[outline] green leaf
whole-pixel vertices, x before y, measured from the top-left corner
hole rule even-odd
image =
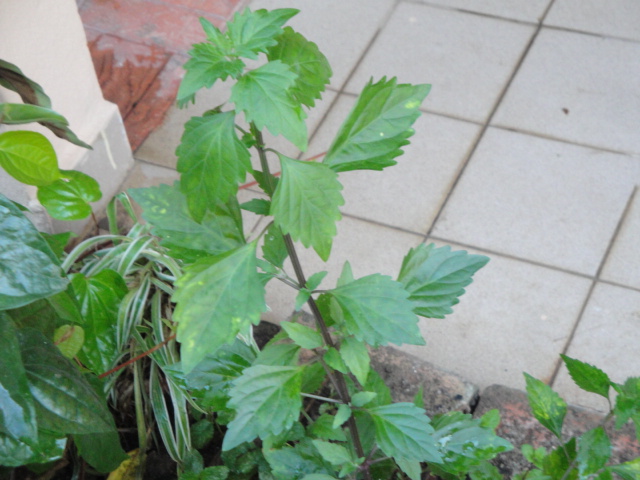
[[[311,292],[307,289],[303,288],[299,290],[295,300],[294,310],[295,312],[299,312],[307,301],[308,301],[311,296]]]
[[[324,158],[323,162],[337,172],[366,169],[379,170],[397,163],[394,158],[402,154],[401,148],[409,143],[408,139],[414,132],[411,127],[420,114],[419,107],[429,91],[431,85],[421,85],[397,84],[395,78],[388,80],[384,77],[374,85],[372,79],[364,88],[355,106],[343,124]]]
[[[237,338],[232,344],[221,346],[215,354],[207,354],[186,377],[186,384],[189,391],[200,407],[212,412],[226,408],[232,381],[239,377],[246,368],[250,367],[256,356],[254,351],[250,347]]]
[[[625,480],[638,480],[640,477],[640,457],[635,459],[621,464],[608,467],[608,470],[620,476]]]
[[[338,351],[334,348],[330,347],[325,354],[323,358],[326,364],[333,369],[345,374],[349,373],[348,369],[341,357]]]
[[[289,366],[295,366],[298,362],[300,348],[298,345],[291,343],[281,344],[283,343],[270,343],[259,353],[253,365]]]
[[[237,202],[234,197],[228,204],[218,203],[212,210],[205,213],[200,222],[194,220],[189,210],[186,197],[180,190],[180,182],[175,182],[173,186],[161,185],[152,187],[127,190],[132,198],[142,207],[144,219],[152,225],[152,233],[161,238],[161,244],[169,249],[171,254],[192,262],[206,253],[216,255],[245,244],[242,226],[241,214],[237,206]]]
[[[578,463],[578,468],[581,478],[586,478],[590,475],[594,474],[605,466],[611,454],[611,443],[605,431],[601,426],[585,432],[579,439],[578,444],[578,450],[576,459]]]
[[[41,86],[36,82],[27,77],[17,66],[9,62],[0,59],[0,85],[19,94],[24,103],[38,105],[46,108],[51,107],[51,103],[50,99],[45,93]]]
[[[214,426],[211,419],[204,418],[190,425],[190,430],[193,447],[199,449],[203,448],[213,439],[214,435]]]
[[[79,325],[63,325],[55,330],[53,340],[55,345],[58,347],[65,358],[72,359],[78,354],[84,342],[84,330]]]
[[[323,344],[323,340],[321,334],[316,330],[307,326],[298,323],[288,322],[282,322],[280,325],[287,333],[293,342],[303,348],[308,349],[320,348]]]
[[[68,231],[70,232],[56,233],[58,234],[51,234],[44,232],[40,232],[41,236],[46,240],[49,246],[59,260],[66,254],[64,250],[68,244],[71,238],[77,237],[76,233]]]
[[[337,412],[333,420],[333,424],[332,425],[333,429],[336,429],[342,425],[350,418],[352,413],[351,409],[348,405],[344,404],[339,404]]]
[[[366,383],[370,368],[370,359],[368,351],[365,345],[353,337],[349,336],[349,337],[344,338],[340,346],[340,354],[344,362],[351,372],[362,385]]]
[[[310,440],[303,439],[303,441],[296,443],[294,447],[290,447],[286,446],[279,449],[273,449],[263,448],[264,454],[271,468],[270,474],[273,475],[273,480],[298,480],[312,474],[325,475],[334,470],[329,464],[323,460],[318,451]]]
[[[631,418],[634,421],[636,429],[636,435],[640,443],[640,377],[631,377],[626,379],[624,385],[612,384],[618,394],[613,412],[616,417],[616,428],[618,429]]]
[[[231,101],[235,103],[237,110],[244,111],[247,122],[254,123],[259,130],[266,128],[274,135],[281,134],[301,150],[307,150],[307,128],[304,120],[306,115],[299,103],[294,99],[291,90],[298,76],[285,64],[277,60],[268,63],[243,75],[232,88]]]
[[[308,278],[305,286],[308,290],[312,291],[316,290],[328,273],[327,271],[321,271],[316,273],[315,273]]]
[[[99,201],[102,196],[98,182],[91,177],[81,172],[75,171],[62,171],[62,177],[49,185],[39,187],[37,194],[38,199],[52,217],[62,221],[79,220],[88,217],[93,212],[90,203]]]
[[[12,442],[22,442],[32,445],[37,445],[37,427],[34,401],[30,392],[25,368],[22,361],[18,336],[18,331],[12,321],[6,313],[0,311],[0,350],[2,354],[0,358],[0,434],[5,435],[10,438]],[[2,451],[2,443],[0,439],[0,451]]]
[[[572,437],[568,442],[550,452],[545,458],[543,462],[543,472],[553,479],[565,477],[565,479],[572,480],[576,480],[578,477],[574,462],[576,459],[577,452],[576,447],[576,438]]]
[[[233,20],[227,23],[227,33],[232,42],[237,55],[251,59],[256,59],[259,52],[267,53],[267,48],[276,44],[276,37],[282,33],[282,27],[288,20],[299,12],[299,10],[293,9],[276,9],[269,11],[262,9],[252,12],[247,8],[241,13],[235,13]]]
[[[318,362],[307,364],[304,365],[304,370],[301,391],[304,393],[310,393],[312,394],[318,392],[323,385],[326,378],[326,372],[323,366]]]
[[[347,437],[342,429],[333,427],[334,417],[328,414],[323,414],[317,418],[315,422],[308,427],[308,434],[309,436],[326,440],[346,441]]]
[[[471,480],[503,480],[504,478],[496,466],[486,461],[485,461],[471,467],[469,474]]]
[[[362,407],[370,403],[378,394],[374,392],[369,392],[364,391],[356,393],[352,396],[352,405],[356,407]]]
[[[115,427],[112,431],[103,433],[77,434],[73,436],[74,442],[78,450],[79,455],[96,470],[102,473],[108,473],[117,469],[120,464],[128,458],[120,444],[120,439]]]
[[[35,186],[46,186],[61,178],[56,155],[52,145],[46,137],[40,133],[28,131],[9,131],[0,134],[0,165],[10,175],[22,183]]]
[[[18,334],[23,362],[26,372],[31,394],[34,399],[38,426],[51,432],[62,434],[83,434],[107,432],[113,431],[113,420],[105,402],[87,382],[72,363],[61,355],[57,348],[38,332],[30,329],[21,329]]]
[[[265,215],[265,216],[270,214],[271,202],[267,200],[255,198],[251,200],[240,205],[241,209],[260,215]]]
[[[420,462],[416,461],[410,461],[399,457],[395,459],[399,468],[412,480],[421,480],[422,469]]]
[[[538,421],[560,439],[562,438],[562,426],[567,410],[567,406],[564,400],[555,392],[549,386],[529,375],[524,372],[528,400],[533,414]]]
[[[346,448],[341,445],[321,440],[313,440],[314,445],[320,453],[323,459],[335,466],[337,466],[352,462],[351,456]]]
[[[302,242],[305,247],[312,247],[325,262],[329,257],[333,239],[337,232],[335,223],[342,218],[338,208],[345,203],[341,194],[342,186],[338,180],[336,174],[322,164],[298,161],[280,154],[282,176],[274,194],[271,211],[276,225],[280,226],[283,232],[290,234],[294,240]]]
[[[533,445],[525,444],[521,446],[521,451],[525,459],[534,465],[539,468],[543,468],[543,464],[544,460],[547,455],[547,450],[543,447],[534,448]]]
[[[496,430],[500,423],[501,419],[500,411],[497,409],[493,409],[484,413],[480,419],[480,426],[494,431]]]
[[[280,228],[273,223],[268,229],[264,237],[264,243],[262,248],[264,259],[281,269],[285,260],[288,256],[288,252]]]
[[[586,391],[598,394],[608,399],[611,382],[607,374],[598,368],[589,364],[569,357],[561,354],[561,356],[568,370],[570,375],[578,387]]]
[[[373,346],[384,345],[390,342],[400,345],[404,343],[420,345],[424,344],[424,340],[417,325],[418,320],[413,311],[413,304],[408,300],[409,295],[400,283],[393,281],[390,277],[377,274],[373,274],[338,287],[328,292],[335,300],[342,313],[346,330],[356,338]]]
[[[469,254],[465,251],[452,251],[449,246],[436,248],[434,244],[420,244],[416,249],[411,249],[404,259],[398,279],[410,294],[410,299],[414,304],[416,314],[429,318],[442,318],[452,312],[452,306],[457,304],[461,295],[465,293],[464,288],[472,282],[472,276],[490,260],[486,256]]]
[[[37,444],[31,446],[19,441],[13,439],[0,433],[0,464],[4,467],[16,467],[29,464],[43,464],[58,460],[63,456],[67,442],[66,437],[62,438],[44,431],[39,431],[38,434]]]
[[[303,477],[302,480],[337,480],[336,477],[331,476],[326,474],[317,474],[313,473],[315,474],[308,474]]]
[[[4,196],[0,195],[0,230],[2,234],[0,238],[0,310],[4,310],[16,308],[65,290],[68,284],[68,280],[64,276],[56,256],[47,243],[32,224],[13,203]]]
[[[438,451],[438,447],[432,435],[434,431],[424,410],[417,407],[413,404],[405,402],[371,408],[367,411],[371,416],[375,426],[375,435],[377,444],[386,455],[416,461],[442,463],[442,457]]]
[[[283,32],[277,39],[277,44],[268,50],[267,57],[270,61],[279,60],[286,64],[298,76],[291,90],[294,98],[300,103],[309,107],[315,107],[315,100],[320,98],[333,73],[327,59],[320,51],[315,43],[309,41],[302,35],[296,32],[290,27],[285,27]]]
[[[176,152],[178,158],[177,169],[181,174],[180,188],[185,195],[193,218],[197,221],[201,221],[207,209],[213,210],[219,202],[226,203],[231,196],[236,194],[239,183],[245,179],[246,172],[251,169],[249,151],[236,135],[235,126],[235,113],[231,111],[200,117],[193,117],[185,125],[185,130]]]
[[[302,404],[300,394],[301,377],[302,369],[298,367],[257,365],[245,370],[242,376],[235,380],[230,393],[231,399],[228,405],[237,410],[237,415],[229,425],[223,443],[223,450],[227,451],[245,442],[251,441],[258,436],[263,439],[271,435],[276,435],[290,428],[298,417]]]
[[[184,372],[188,373],[209,353],[213,353],[224,344],[233,342],[237,334],[252,323],[257,324],[265,307],[264,299],[265,293],[256,267],[256,243],[254,242],[220,255],[203,259],[186,269],[185,274],[176,283],[177,289],[172,300],[177,303],[173,318],[178,322],[177,340],[182,344],[181,353]]]
[[[72,274],[72,284],[81,307],[81,312],[86,320],[84,326],[85,340],[81,350],[78,355],[83,364],[97,374],[101,374],[109,370],[119,355],[117,344],[117,325],[118,311],[122,300],[129,291],[124,279],[114,270],[106,269],[88,278],[82,273]]]

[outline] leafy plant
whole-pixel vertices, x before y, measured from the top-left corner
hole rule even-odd
[[[532,466],[529,470],[516,476],[516,480],[535,479],[611,479],[615,476],[627,480],[634,480],[640,478],[640,458],[619,464],[610,464],[612,449],[611,441],[605,428],[612,422],[617,430],[630,420],[634,423],[637,437],[640,443],[640,378],[636,377],[629,378],[622,384],[612,382],[607,374],[593,365],[562,355],[563,360],[575,384],[584,391],[596,394],[608,400],[610,410],[599,425],[576,437],[566,438],[563,434],[563,426],[567,408],[566,402],[547,385],[525,373],[528,398],[534,417],[559,440],[560,445],[548,451],[543,447],[535,448],[531,445],[522,445],[522,453]],[[614,403],[611,398],[612,388],[617,393]]]

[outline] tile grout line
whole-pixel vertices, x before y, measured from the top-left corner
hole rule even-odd
[[[587,294],[584,300],[574,325],[560,354],[566,355],[576,334],[578,328],[583,317],[594,290],[597,284],[600,280],[600,276],[607,261],[624,223],[631,209],[632,204],[638,190],[638,186],[636,186],[630,195],[623,211],[621,215],[594,277]],[[559,373],[560,369],[563,364],[562,360],[557,360],[554,370],[548,381],[548,385],[553,386]]]

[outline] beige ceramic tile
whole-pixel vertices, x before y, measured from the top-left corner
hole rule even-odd
[[[601,275],[601,279],[640,289],[640,250],[639,246],[640,234],[640,194],[637,190],[633,201],[606,262]]]
[[[523,370],[543,380],[550,377],[588,291],[590,283],[587,279],[491,254],[491,260],[474,277],[453,313],[444,319],[421,319],[421,329],[428,344],[423,347],[405,347],[408,351],[444,369],[458,374],[476,384],[482,389],[492,384],[500,384],[524,390]],[[453,244],[453,250],[466,250]]]
[[[451,10],[436,8],[424,5],[401,2],[359,66],[347,89],[351,93],[358,93],[373,75],[375,81],[384,76],[397,76],[400,82],[418,84],[427,83],[432,84],[432,90],[423,107],[428,110],[478,122],[486,121],[535,30],[533,26]]]
[[[415,134],[410,138],[411,144],[403,148],[405,153],[395,159],[399,163],[382,171],[355,171],[340,173],[340,180],[344,186],[343,195],[346,201],[343,212],[365,219],[371,220],[417,233],[426,234],[456,176],[480,130],[477,125],[431,114],[423,114],[414,125]],[[320,128],[309,150],[309,154],[320,153],[327,150],[339,128],[355,103],[355,97],[342,96]]]
[[[265,8],[270,10],[277,8],[297,8],[301,12],[286,23],[318,45],[319,49],[328,59],[333,71],[331,86],[336,89],[341,88],[379,28],[386,20],[395,0],[351,0],[347,1],[337,0],[298,0],[294,2],[287,0],[255,0],[248,5],[252,9]]]
[[[493,124],[581,144],[623,152],[640,153],[640,136],[637,129],[640,124],[640,43],[543,28],[533,45],[494,117]]]
[[[402,264],[402,260],[409,250],[421,242],[421,236],[406,233],[348,217],[344,217],[338,224],[338,233],[334,240],[332,251],[329,261],[325,264],[312,249],[307,249],[296,243],[297,249],[303,269],[307,278],[316,272],[323,271],[329,272],[319,288],[334,288],[345,262],[349,261],[356,279],[370,274],[379,273],[396,278]],[[293,311],[295,291],[277,280],[272,280],[267,286],[267,303],[272,310],[263,317],[267,320],[277,322],[290,316]],[[295,274],[288,261],[284,268],[291,277]]]
[[[640,40],[640,7],[637,0],[555,0],[545,20],[545,25],[571,29],[609,36]]]
[[[537,23],[541,18],[550,0],[421,0],[426,4],[439,5],[445,7],[452,8],[489,15],[517,20],[521,21]]]
[[[567,354],[568,356],[596,366],[608,374],[612,381],[622,383],[629,377],[640,377],[640,358],[638,345],[640,345],[640,292],[606,284],[598,284],[594,290]],[[583,406],[603,410],[609,409],[606,400],[594,394],[584,392],[574,385],[563,364],[563,366],[553,387],[561,396],[570,398],[573,403]]]
[[[635,184],[640,181],[640,163],[635,158],[590,149],[498,129],[490,128],[485,134],[433,230],[433,236],[594,276],[604,255]]]

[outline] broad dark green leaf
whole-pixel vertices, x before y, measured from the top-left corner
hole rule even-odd
[[[368,351],[364,343],[360,342],[355,337],[348,337],[344,338],[340,346],[340,354],[344,362],[351,372],[362,385],[366,383],[370,368],[370,359]]]
[[[191,438],[193,447],[197,449],[203,449],[214,437],[214,427],[213,420],[206,417],[190,425]]]
[[[186,385],[189,391],[200,407],[212,412],[226,408],[232,381],[240,376],[245,369],[250,367],[256,356],[252,349],[237,338],[232,344],[221,346],[215,354],[207,354],[186,377]]]
[[[120,303],[129,290],[123,278],[114,270],[106,269],[88,278],[82,273],[72,274],[72,284],[81,307],[81,312],[86,321],[84,325],[85,340],[81,350],[78,355],[83,364],[98,375],[108,371],[119,354],[117,344],[117,320]]]
[[[236,54],[243,57],[251,59],[256,59],[259,53],[267,53],[267,48],[276,44],[276,37],[282,33],[282,27],[288,20],[299,12],[299,10],[293,9],[276,9],[269,11],[262,9],[252,12],[247,8],[241,13],[236,13],[232,21],[227,23],[227,33],[229,38],[232,42]]]
[[[323,340],[321,335],[317,330],[302,324],[290,322],[281,322],[280,326],[285,330],[293,342],[303,348],[308,349],[320,348],[323,344]]]
[[[4,467],[15,467],[30,464],[41,464],[46,463],[60,459],[64,453],[67,442],[66,437],[56,436],[44,431],[39,431],[38,434],[37,444],[31,446],[7,436],[0,432],[0,464]]]
[[[414,132],[411,127],[420,114],[419,107],[430,90],[430,85],[421,85],[397,84],[395,77],[390,80],[383,78],[375,84],[371,80],[362,91],[355,106],[343,124],[324,158],[323,162],[337,172],[366,169],[379,170],[397,163],[394,158],[402,154],[401,148],[409,143],[408,139]]]
[[[128,190],[129,195],[143,208],[142,217],[153,226],[152,233],[161,238],[161,244],[169,249],[171,254],[186,261],[191,262],[206,254],[217,255],[245,244],[242,226],[242,220],[235,196],[227,204],[219,203],[212,210],[205,213],[201,221],[197,222],[191,215],[185,195],[180,191],[179,181],[172,186],[162,184],[152,187]]]
[[[47,243],[34,226],[12,202],[0,194],[0,230],[2,234],[0,238],[0,310],[13,309],[30,303],[38,299],[50,296],[67,288],[68,282],[59,265],[58,259]]]
[[[620,476],[625,480],[638,480],[640,477],[640,457],[635,459],[621,464],[608,467],[608,470]]]
[[[578,480],[578,474],[575,463],[577,453],[576,444],[576,438],[572,437],[568,442],[555,449],[548,454],[543,461],[543,472],[551,478],[556,479],[574,480]]]
[[[237,334],[252,324],[258,324],[260,315],[266,308],[264,300],[265,292],[257,270],[256,261],[256,243],[252,242],[229,252],[200,260],[187,269],[184,275],[176,283],[177,289],[172,300],[177,303],[173,318],[178,322],[177,340],[182,344],[181,355],[185,373],[189,372],[209,353],[213,353],[224,344],[233,342]]]
[[[61,171],[63,177],[48,185],[39,187],[37,195],[39,200],[51,216],[59,220],[69,221],[70,220],[79,220],[88,217],[93,212],[90,203],[99,201],[102,196],[98,182],[91,177],[81,172],[75,171]]]
[[[357,339],[373,346],[384,345],[390,342],[400,345],[404,343],[420,345],[425,344],[417,324],[418,320],[413,311],[413,303],[408,300],[409,295],[400,283],[394,281],[389,277],[378,274],[373,274],[338,287],[327,292],[332,296],[341,312],[346,330]]]
[[[290,428],[297,419],[302,405],[300,393],[302,368],[298,367],[257,365],[245,370],[242,376],[234,381],[234,385],[230,391],[231,399],[227,405],[237,410],[237,415],[229,425],[223,443],[223,450],[229,450],[245,442],[250,441],[259,436],[263,439],[271,435],[276,435]]]
[[[243,75],[232,88],[231,101],[236,104],[236,109],[245,113],[245,117],[248,122],[254,123],[259,130],[266,128],[274,135],[281,134],[301,150],[307,150],[307,129],[305,121],[306,115],[301,106],[294,98],[291,89],[295,83],[297,76],[288,66],[277,59]]]
[[[30,392],[26,373],[21,356],[17,330],[13,322],[5,312],[0,312],[0,352],[3,352],[0,356],[0,433],[9,437],[11,441],[22,442],[32,445],[37,445],[37,427],[34,402]]]
[[[289,27],[285,27],[283,32],[277,39],[277,44],[270,48],[267,53],[267,57],[270,61],[279,60],[288,65],[293,72],[298,76],[291,90],[294,98],[300,103],[309,107],[315,107],[315,100],[320,98],[333,73],[327,59],[320,51],[315,43],[309,41],[302,35]]]
[[[66,232],[54,234],[50,234],[43,232],[41,232],[42,237],[46,240],[52,250],[55,254],[58,259],[62,259],[64,255],[64,249],[68,244],[71,238],[78,237],[74,232]]]
[[[584,478],[597,472],[606,465],[611,453],[611,443],[605,431],[601,426],[585,432],[578,440],[578,450],[576,458],[578,465],[579,474]]]
[[[282,176],[274,195],[272,203],[271,213],[274,217],[274,222],[282,229],[283,233],[289,233],[294,240],[299,241],[306,247],[312,247],[325,262],[329,257],[333,239],[337,232],[336,222],[341,219],[340,206],[344,204],[344,200],[340,192],[342,187],[335,173],[322,164],[299,161],[280,155]]]
[[[611,382],[607,374],[598,368],[587,363],[569,357],[565,355],[561,355],[570,375],[578,387],[588,392],[595,393],[609,399],[609,390]]]
[[[72,437],[80,455],[88,463],[99,472],[104,473],[108,473],[114,471],[122,462],[128,458],[120,444],[120,439],[118,434],[114,427],[113,431],[104,433],[77,434]]]
[[[417,407],[411,403],[396,403],[389,405],[381,406],[368,409],[367,411],[371,416],[375,426],[375,433],[376,441],[381,450],[388,456],[423,462],[430,462],[441,463],[443,459],[439,452],[437,444],[433,436],[434,430],[424,410]]]
[[[268,229],[264,237],[264,243],[262,248],[264,259],[271,263],[277,267],[282,268],[284,262],[288,256],[288,252],[280,228],[273,223]]]
[[[62,176],[58,167],[57,156],[49,140],[40,133],[28,131],[10,131],[0,134],[0,167],[4,168],[7,173],[22,183],[35,186],[45,186],[54,182]]]
[[[614,412],[616,420],[616,428],[619,428],[630,419],[634,421],[637,439],[640,443],[640,377],[631,377],[626,379],[625,384],[612,384],[618,394],[614,408]]]
[[[324,461],[311,441],[305,439],[292,447],[287,446],[277,449],[273,449],[263,448],[264,455],[270,466],[273,480],[298,480],[309,477],[316,478],[312,475],[326,475],[319,478],[324,479],[333,469],[328,463]]]
[[[549,386],[529,375],[524,372],[528,400],[533,414],[538,421],[560,439],[562,438],[562,426],[567,410],[566,402],[555,392]]]
[[[35,408],[39,427],[58,434],[85,434],[113,431],[113,419],[104,401],[81,375],[75,365],[61,355],[57,348],[39,332],[29,329],[21,329],[18,334],[23,362],[27,375],[30,391],[35,403]]]
[[[176,152],[178,158],[177,169],[181,174],[180,189],[187,197],[189,208],[194,219],[200,222],[208,209],[213,210],[219,202],[226,203],[231,196],[236,194],[239,183],[245,179],[246,172],[251,169],[249,151],[236,135],[235,126],[235,113],[231,111],[200,117],[193,117],[185,125],[185,129]]]
[[[414,304],[414,310],[416,314],[429,318],[442,318],[452,312],[452,306],[457,304],[461,295],[465,293],[464,288],[472,282],[473,275],[490,260],[486,256],[469,254],[465,251],[452,251],[449,246],[436,248],[434,244],[420,244],[417,248],[411,249],[404,259],[398,279],[410,294],[410,299]]]

